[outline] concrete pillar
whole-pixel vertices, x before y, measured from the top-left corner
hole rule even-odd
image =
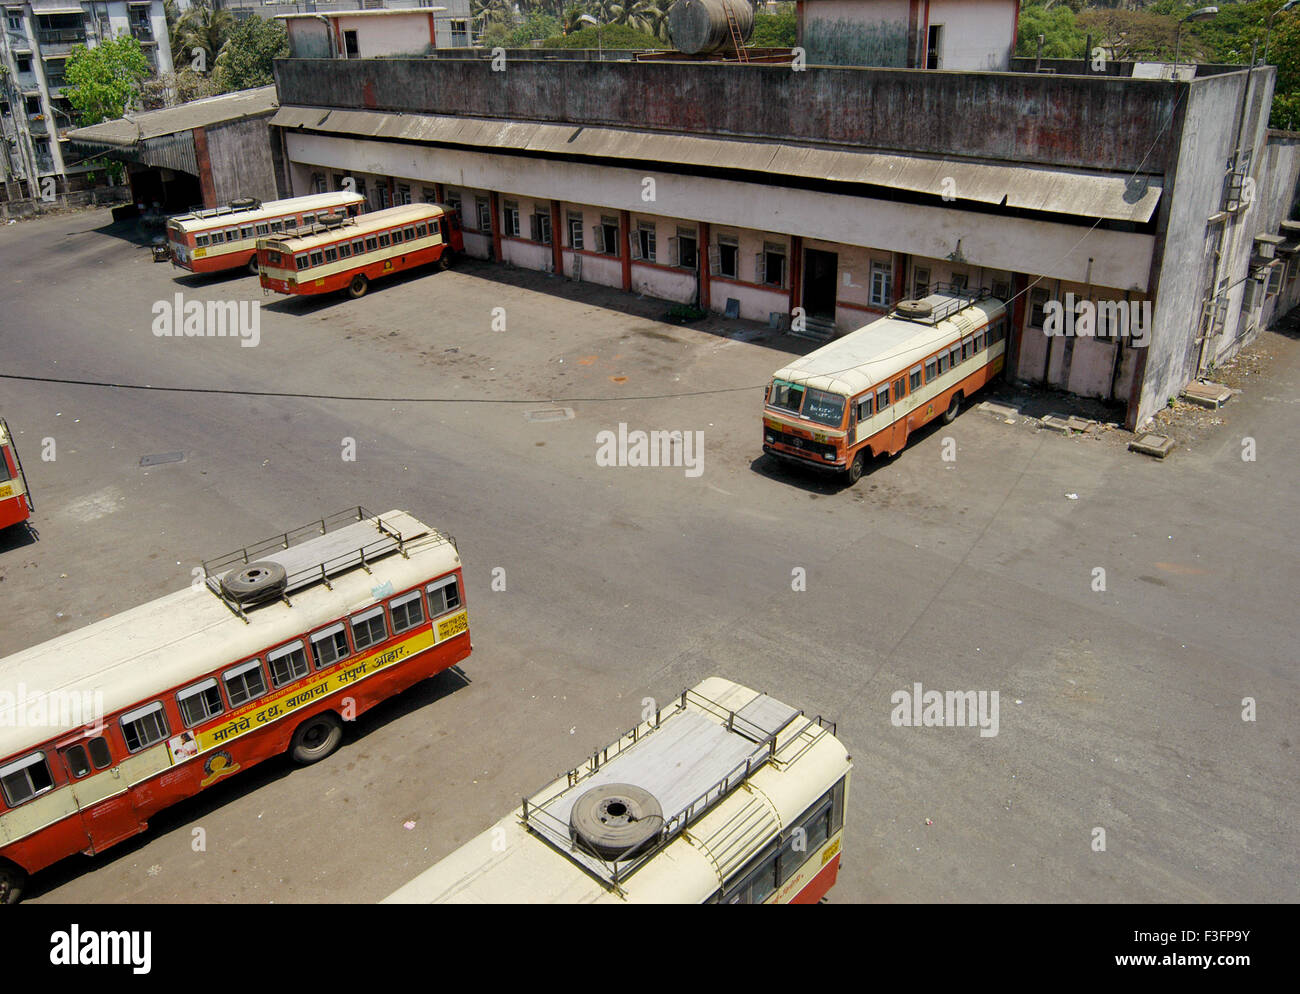
[[[699,222],[698,249],[697,253],[698,261],[700,309],[708,313],[711,307],[710,256],[710,225],[706,222]]]
[[[496,191],[492,191],[489,196],[490,202],[491,228],[493,251],[493,261],[499,262],[503,261],[499,195]]]
[[[552,200],[550,205],[552,262],[554,275],[564,276],[563,257],[563,250],[561,234],[561,215],[560,202]]]
[[[630,292],[632,288],[631,271],[630,232],[630,212],[623,209],[620,213],[620,250],[622,266],[622,289],[626,292]]]

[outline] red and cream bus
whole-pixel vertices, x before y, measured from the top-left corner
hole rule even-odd
[[[0,530],[27,520],[33,511],[34,507],[10,429],[4,419],[0,417]]]
[[[17,901],[27,875],[79,851],[93,855],[145,829],[153,814],[267,758],[286,752],[302,764],[329,756],[342,739],[343,721],[470,656],[471,648],[458,551],[453,540],[401,510],[378,515],[356,508],[205,563],[204,572],[189,588],[0,659],[0,897]]]
[[[910,434],[938,416],[948,423],[956,417],[964,400],[997,376],[1004,366],[1007,321],[1005,305],[985,292],[942,287],[921,300],[900,302],[891,314],[818,349],[777,371],[767,392],[763,420],[765,453],[800,465],[844,473],[851,484],[859,480],[869,460],[883,453],[894,455],[904,447]]]
[[[353,220],[329,219],[303,231],[259,240],[257,244],[262,287],[286,294],[318,294],[346,290],[353,299],[364,295],[372,279],[435,262],[444,270],[450,267],[455,253],[464,252],[463,238],[456,210],[437,204],[408,204],[370,213]]]
[[[256,239],[303,225],[311,225],[322,215],[340,214],[351,217],[365,210],[365,198],[350,190],[288,199],[262,204],[255,200],[236,201],[225,207],[196,211],[190,214],[170,218],[167,223],[168,246],[173,264],[190,272],[205,273],[244,267],[253,275],[257,274]]]
[[[839,872],[851,760],[831,724],[729,680],[708,678],[521,804],[520,808],[385,898],[388,903],[816,903],[832,888]]]

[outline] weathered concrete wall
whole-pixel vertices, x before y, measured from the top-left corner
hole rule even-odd
[[[660,129],[677,132],[830,142],[895,151],[988,158],[1018,162],[1161,174],[1172,160],[1168,133],[1160,127],[1171,115],[1180,83],[999,73],[958,73],[831,67],[792,72],[788,67],[661,63],[512,62],[504,72],[493,72],[488,61],[431,59],[337,60],[289,59],[274,64],[281,103]]]
[[[208,152],[217,204],[243,197],[254,197],[264,200],[275,200],[279,195],[276,164],[272,152],[273,141],[268,123],[270,114],[257,118],[240,120],[211,126],[206,129]]]
[[[1129,406],[1130,423],[1141,424],[1197,375],[1201,347],[1197,338],[1204,299],[1218,287],[1230,286],[1225,338],[1234,340],[1243,289],[1255,229],[1252,210],[1227,218],[1221,263],[1216,266],[1214,256],[1219,234],[1207,220],[1222,208],[1225,166],[1236,147],[1245,96],[1244,148],[1254,148],[1253,171],[1257,183],[1274,77],[1271,66],[1248,74],[1243,72],[1200,79],[1188,86],[1185,116],[1171,128],[1179,142],[1178,167],[1172,176],[1168,175],[1157,224],[1165,232],[1157,264],[1153,338],[1142,359],[1138,404]]]
[[[329,26],[322,20],[302,18],[294,18],[286,21],[287,33],[292,57],[306,59],[329,59],[333,51]]]
[[[811,1],[804,4],[802,45],[806,49],[808,62],[813,65],[870,66],[904,68],[908,65],[908,21],[911,3],[907,0],[837,0],[830,2]]]
[[[929,25],[943,25],[940,68],[947,70],[1007,70],[1012,52],[1014,39],[1014,29],[1018,0],[932,0],[929,9]]]

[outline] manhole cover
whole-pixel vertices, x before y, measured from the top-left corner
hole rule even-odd
[[[525,419],[531,422],[551,422],[569,420],[574,419],[574,413],[571,408],[563,407],[551,407],[525,412]]]
[[[184,461],[185,456],[182,451],[148,455],[141,458],[139,465],[142,467],[150,467],[164,464],[180,462]]]

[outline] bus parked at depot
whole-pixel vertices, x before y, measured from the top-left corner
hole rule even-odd
[[[26,521],[32,514],[34,506],[11,431],[4,419],[0,417],[0,530]]]
[[[210,561],[192,586],[0,660],[0,899],[15,902],[28,875],[78,851],[94,855],[145,829],[153,814],[267,758],[287,751],[300,764],[328,757],[342,739],[342,722],[471,655],[459,553],[453,539],[400,510],[376,516],[358,507]]]
[[[388,896],[385,903],[816,903],[833,887],[839,871],[851,760],[831,724],[729,680],[715,677],[704,680],[588,760],[522,802],[521,808]]]
[[[436,204],[408,204],[373,212],[354,219],[328,218],[307,229],[259,240],[257,244],[262,287],[284,294],[320,294],[345,290],[352,299],[363,296],[373,279],[432,263],[445,270],[451,266],[454,254],[465,250],[457,212],[452,208]]]
[[[235,201],[223,207],[197,211],[168,219],[166,228],[169,252],[174,265],[194,273],[207,273],[243,267],[252,275],[258,274],[256,239],[303,225],[311,225],[323,214],[355,216],[365,210],[365,197],[352,191],[339,191],[263,203],[253,199]]]
[[[860,478],[868,461],[883,453],[898,454],[912,433],[938,416],[948,423],[955,419],[964,400],[999,374],[1004,364],[1007,322],[1005,305],[984,290],[973,291],[942,285],[922,300],[901,301],[892,313],[812,352],[776,372],[766,395],[763,423],[764,453],[803,466],[842,472],[852,484]]]

